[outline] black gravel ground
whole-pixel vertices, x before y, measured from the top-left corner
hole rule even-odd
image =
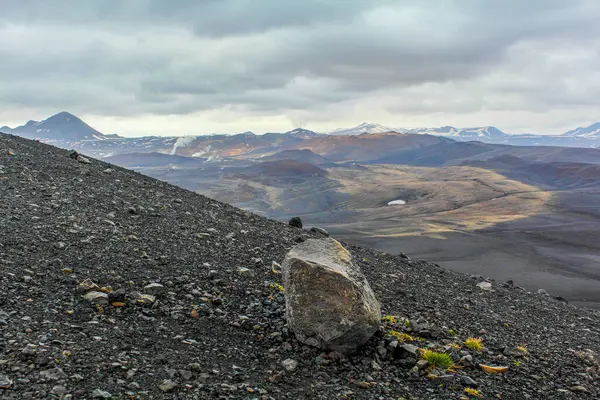
[[[379,332],[359,354],[347,357],[302,346],[285,327],[283,294],[277,286],[281,281],[277,265],[293,245],[315,234],[260,217],[151,178],[92,159],[73,159],[67,151],[5,134],[0,135],[0,399],[72,398],[157,399],[470,399],[600,399],[599,361],[600,320],[598,312],[569,305],[563,301],[490,280],[492,292],[476,286],[486,279],[455,273],[423,261],[413,261],[350,245],[354,259],[366,274],[387,316]],[[417,347],[448,353],[456,364],[447,371],[420,362]],[[463,343],[470,336],[483,338],[484,350],[469,350]],[[488,374],[478,364],[508,367],[507,372]],[[90,291],[108,293],[108,298],[84,299]],[[397,343],[390,331],[399,333],[406,343]]]

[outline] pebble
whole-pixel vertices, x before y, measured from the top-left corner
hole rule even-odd
[[[106,391],[99,389],[95,389],[92,393],[92,398],[101,399],[110,399],[112,398],[112,394]]]
[[[156,296],[160,295],[164,293],[166,289],[162,284],[158,283],[150,283],[143,288],[143,293],[151,295]]]
[[[55,368],[43,371],[40,374],[40,376],[46,379],[56,381],[67,378],[67,374],[59,367],[55,367]]]
[[[0,374],[0,388],[3,389],[7,389],[11,387],[13,382],[12,381],[7,375]]]
[[[481,290],[488,291],[493,291],[492,286],[492,284],[488,282],[481,282],[476,285],[476,286],[480,288]]]
[[[104,305],[108,304],[109,297],[107,293],[96,291],[92,291],[87,293],[82,297],[86,300],[89,301],[94,304],[103,305]]]
[[[583,393],[587,392],[587,390],[584,386],[578,385],[576,385],[569,388],[572,392],[576,392]]]
[[[296,360],[289,358],[281,362],[282,365],[286,371],[291,372],[297,369],[298,363]]]
[[[478,387],[478,383],[473,379],[471,377],[464,375],[466,376],[461,376],[460,379],[462,384],[469,387]]]
[[[169,392],[173,390],[177,385],[175,382],[169,379],[165,380],[163,380],[158,386],[159,389],[163,392]]]

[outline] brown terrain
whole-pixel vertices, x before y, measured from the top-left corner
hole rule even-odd
[[[600,150],[552,147],[519,147],[472,142],[455,142],[445,137],[391,133],[353,136],[324,136],[283,134],[200,137],[175,151],[173,157],[184,156],[183,160],[167,159],[149,164],[146,157],[132,154],[112,157],[110,161],[266,216],[286,220],[293,216],[301,216],[306,225],[317,225],[346,240],[396,254],[403,252],[414,258],[431,260],[451,269],[501,280],[512,280],[532,291],[543,289],[574,302],[594,307],[600,306],[600,243],[595,238],[600,237]],[[387,206],[393,200],[404,200],[407,204]]]

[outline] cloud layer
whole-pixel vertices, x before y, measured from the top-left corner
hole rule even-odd
[[[469,125],[494,124],[504,129],[555,132],[600,119],[597,111],[600,92],[600,5],[596,0],[570,2],[549,0],[513,1],[369,1],[365,0],[284,2],[276,0],[221,0],[191,1],[109,0],[101,2],[75,2],[64,0],[4,0],[0,20],[0,124],[21,122],[25,118],[40,118],[63,109],[76,113],[108,132],[181,134],[191,132],[284,130],[299,125],[318,130],[373,120],[389,125]]]

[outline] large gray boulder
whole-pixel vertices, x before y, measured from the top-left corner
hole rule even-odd
[[[351,353],[367,342],[379,327],[380,319],[380,305],[359,267],[352,263],[350,253],[336,240],[329,238],[307,240],[291,249],[286,256],[282,268],[285,292],[287,324],[299,341],[319,348],[330,349],[347,354]]]

